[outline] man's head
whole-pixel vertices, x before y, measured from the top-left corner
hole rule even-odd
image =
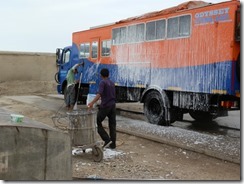
[[[103,68],[100,73],[102,77],[107,78],[105,77],[109,77],[109,70],[107,68]]]

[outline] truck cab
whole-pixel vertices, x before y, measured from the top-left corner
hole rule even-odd
[[[72,68],[75,64],[84,62],[84,60],[83,59],[79,59],[78,50],[74,45],[72,46],[68,46],[64,48],[57,48],[56,51],[56,61],[57,71],[55,75],[55,79],[57,83],[57,90],[59,94],[63,94],[65,99],[66,95],[66,91],[67,83],[66,76],[70,68]],[[78,74],[76,74],[75,79],[79,81],[80,82],[75,85],[76,91],[76,95],[79,95],[78,102],[82,102],[85,103],[86,98],[88,91],[87,92],[88,86],[84,84],[80,85],[81,81],[81,77],[83,72],[84,64],[83,67],[78,67]],[[78,90],[79,85],[80,87]]]

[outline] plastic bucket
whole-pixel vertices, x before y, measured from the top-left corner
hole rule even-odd
[[[87,106],[91,101],[92,103],[92,101],[96,96],[96,94],[88,94],[86,104]],[[92,106],[94,107],[98,104],[96,103]]]
[[[22,116],[24,115],[14,114],[9,115],[11,116],[11,121],[14,122],[19,123],[23,122],[23,120],[24,116]]]

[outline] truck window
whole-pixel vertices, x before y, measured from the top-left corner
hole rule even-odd
[[[68,51],[64,52],[63,57],[63,63],[68,63],[70,60],[70,50],[66,50]]]
[[[102,48],[101,51],[102,51],[101,55],[104,57],[105,56],[110,56],[111,44],[111,40],[106,40],[101,42],[103,43],[101,44]]]
[[[190,15],[185,15],[187,16],[183,16],[179,17],[179,35],[180,37],[189,36],[190,34],[190,29],[191,23],[190,19],[191,21]]]
[[[140,42],[144,41],[144,34],[145,26],[142,22],[142,24],[140,24],[129,26],[128,27],[127,42],[129,43],[133,43]]]
[[[191,16],[189,15],[185,15],[183,16],[171,18],[168,19],[167,36],[167,38],[177,38],[186,37],[190,35],[191,23]]]
[[[116,28],[112,30],[112,37],[113,45],[117,45],[122,44],[126,42],[126,27],[119,27],[121,28]]]
[[[90,43],[81,43],[80,46],[80,58],[88,58],[90,55]]]
[[[165,20],[160,20],[156,21],[148,22],[146,25],[146,39],[147,41],[156,40],[164,39],[165,38],[165,34],[166,22]]]
[[[92,58],[97,58],[98,56],[98,43],[99,42],[95,41],[93,42],[92,43]]]

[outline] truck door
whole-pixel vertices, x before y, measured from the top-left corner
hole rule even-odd
[[[66,78],[67,73],[69,69],[71,66],[70,58],[71,54],[71,50],[69,49],[64,49],[62,55],[61,64],[60,62],[59,69],[59,80],[62,85],[63,83],[63,82]]]

